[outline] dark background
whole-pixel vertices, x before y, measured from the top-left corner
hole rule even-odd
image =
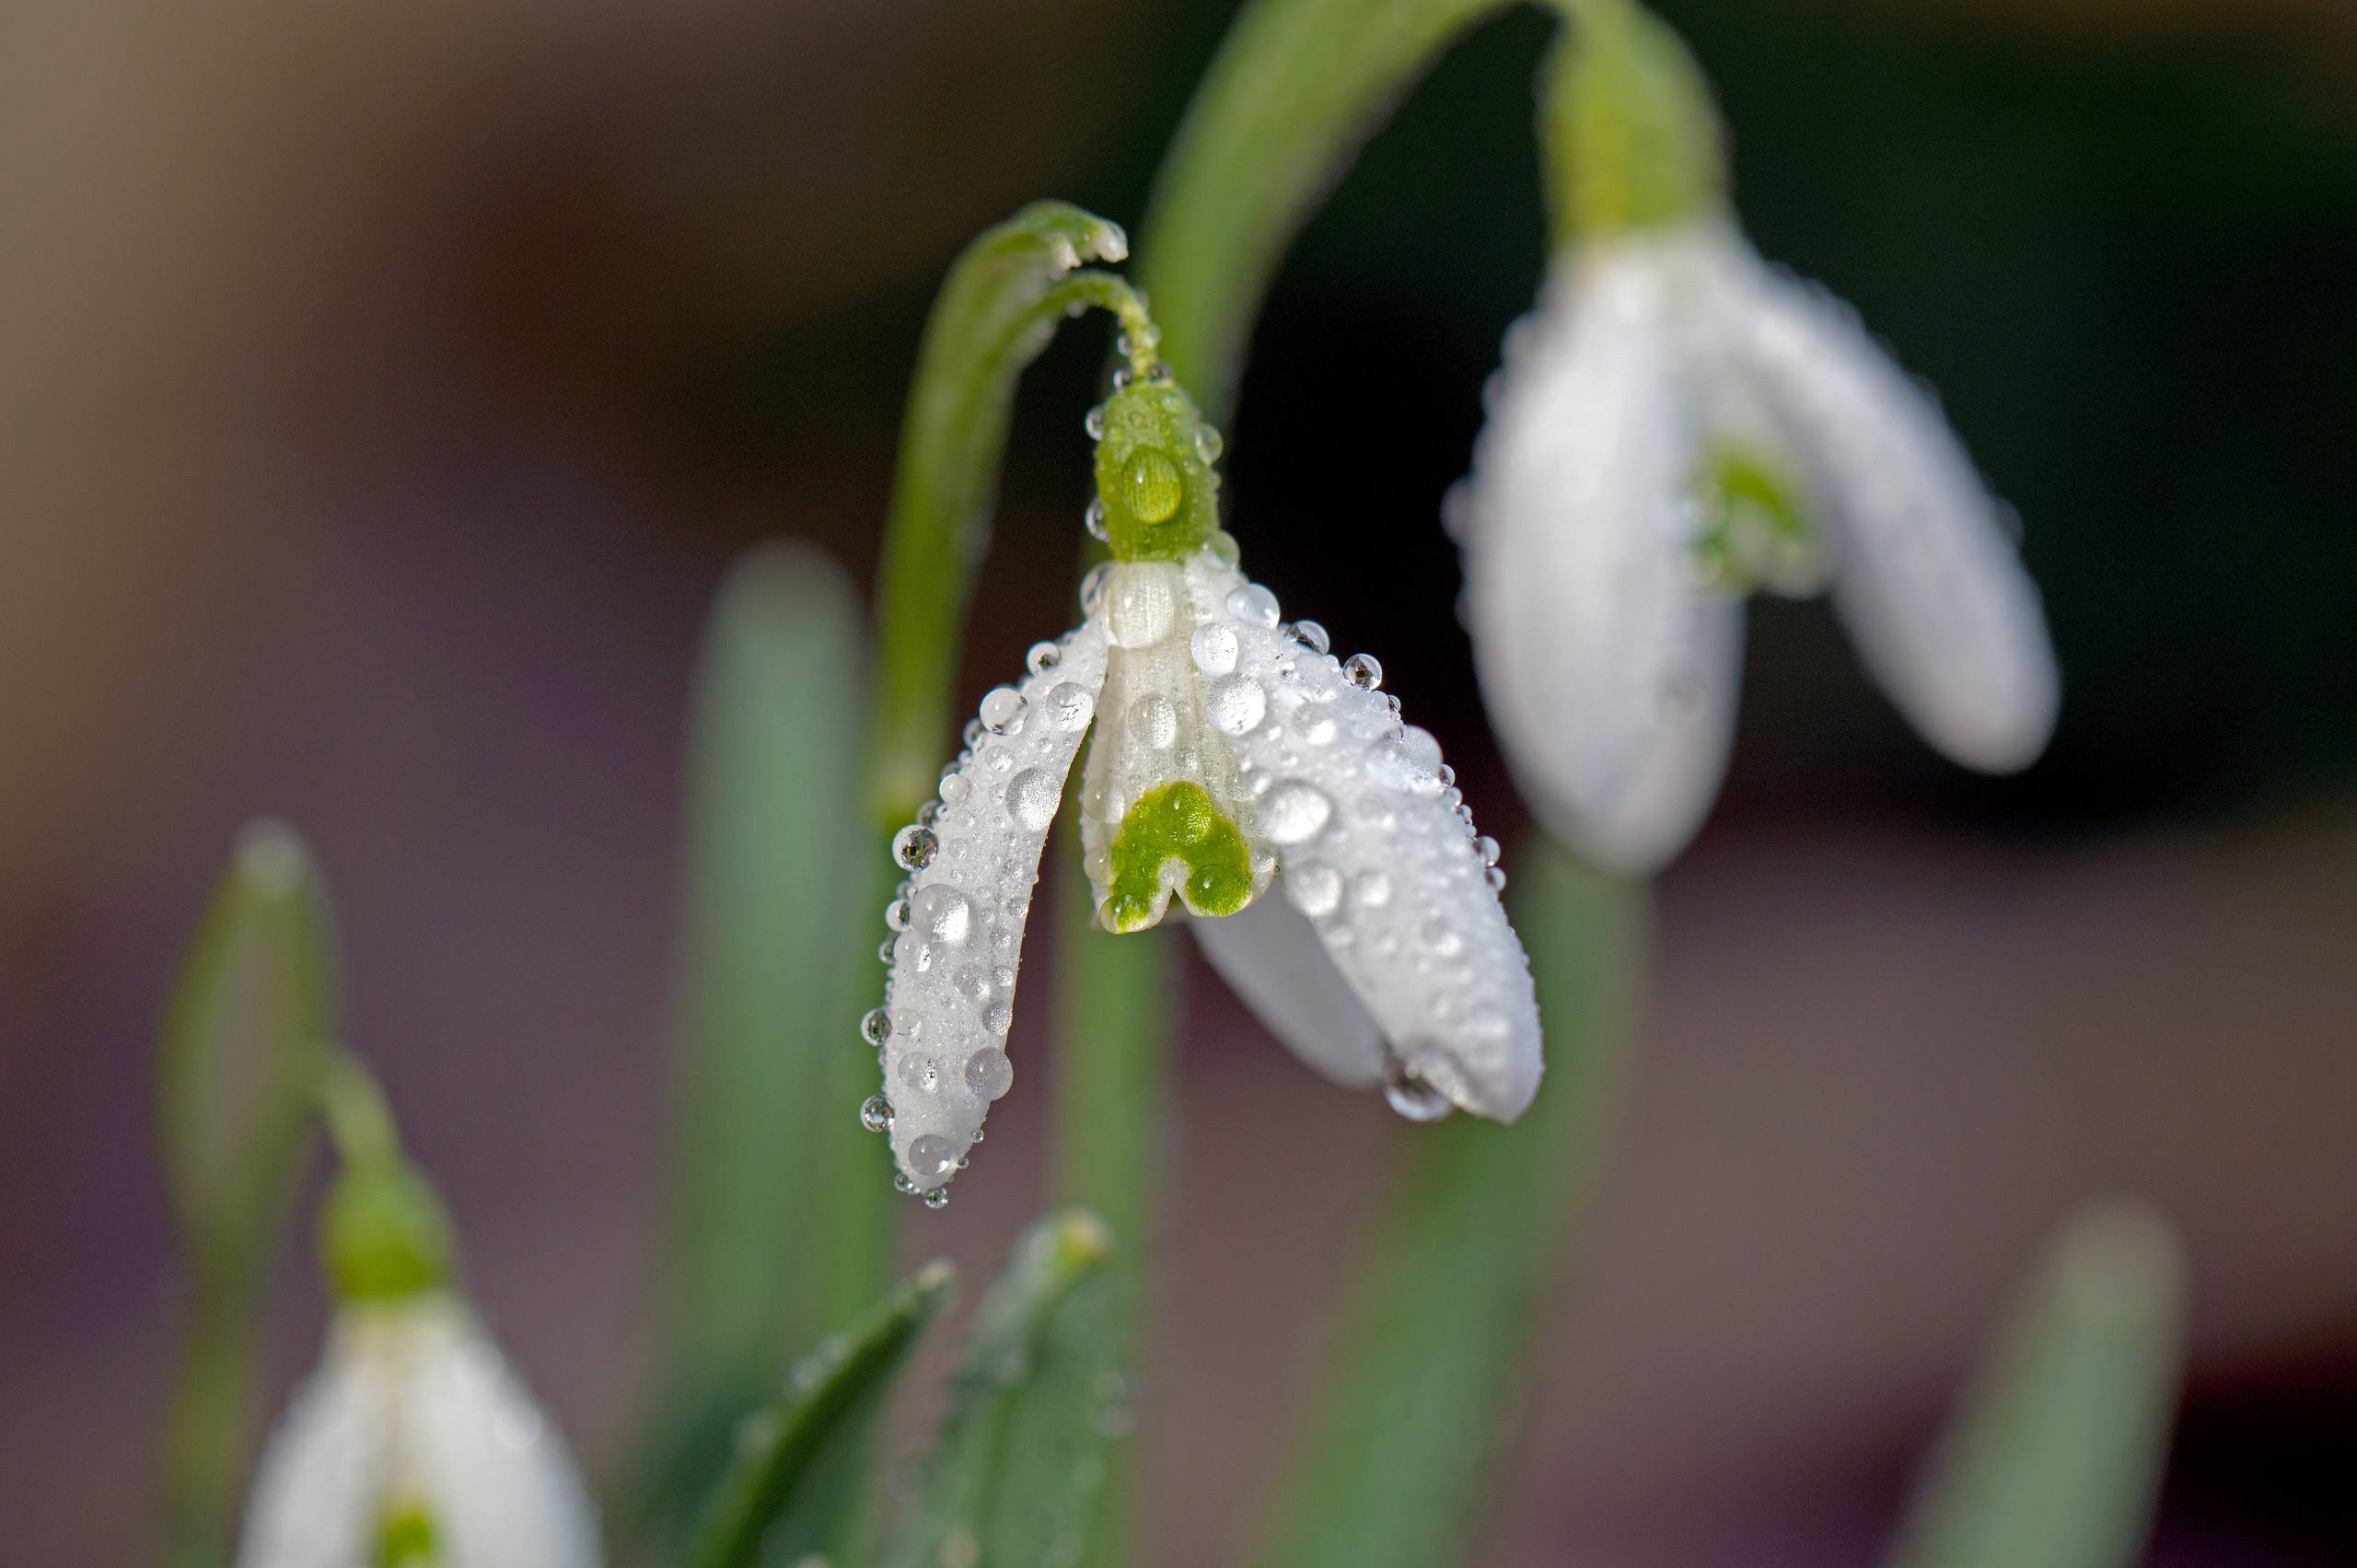
[[[151,1030],[176,950],[243,817],[280,811],[312,836],[343,902],[359,1038],[459,1212],[484,1307],[593,1467],[621,1451],[656,1178],[682,702],[701,613],[735,551],[785,532],[869,571],[906,374],[930,289],[963,238],[1034,195],[1062,194],[1135,225],[1155,158],[1230,8],[1100,0],[352,5],[19,0],[0,19],[0,1516],[25,1561],[118,1563],[138,1551],[171,1315],[171,1259],[146,1100]],[[2193,1376],[2154,1561],[2297,1565],[2357,1560],[2357,589],[2349,453],[2357,424],[2357,11],[2328,0],[1831,0],[1790,6],[1695,0],[1667,7],[1723,88],[1743,215],[1765,252],[1837,287],[1940,392],[1994,485],[2021,507],[2067,676],[2053,752],[2020,780],[1980,781],[1937,762],[1869,691],[1819,606],[1759,610],[1735,772],[1710,830],[1662,883],[1660,958],[1641,1065],[1593,1247],[1552,1336],[1484,1562],[1697,1565],[1875,1562],[1914,1461],[2006,1287],[2075,1196],[2142,1191],[2181,1222],[2193,1265]],[[1549,26],[1518,11],[1479,29],[1416,92],[1298,244],[1271,300],[1230,436],[1233,529],[1289,608],[1382,655],[1392,688],[1446,742],[1488,828],[1516,819],[1469,678],[1439,503],[1478,430],[1480,384],[1543,264],[1529,90]],[[1222,1561],[1248,1520],[1388,1120],[1302,1074],[1192,962],[1163,1356],[1144,1411],[1164,1563]],[[1101,327],[1067,334],[1028,381],[962,686],[970,697],[1065,622]],[[917,1245],[988,1260],[1039,1196],[1037,1080],[944,1215],[911,1214]],[[317,1293],[294,1258],[281,1360],[289,1377],[317,1342]],[[1040,1048],[1037,973],[1015,1049]]]

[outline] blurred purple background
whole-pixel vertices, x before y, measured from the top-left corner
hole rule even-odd
[[[683,703],[701,617],[725,562],[758,538],[798,533],[869,569],[907,366],[930,286],[964,237],[1037,194],[1070,194],[1127,221],[1228,6],[1046,3],[328,6],[264,0],[177,12],[99,0],[18,0],[0,30],[0,1513],[24,1562],[118,1563],[143,1551],[174,1278],[147,1100],[153,1027],[175,956],[243,818],[284,814],[316,844],[343,909],[357,1035],[463,1224],[475,1288],[512,1351],[595,1467],[613,1460],[633,1410],[660,1124]],[[1825,1],[1783,18],[1734,5],[1666,6],[1723,79],[1751,221],[1767,249],[1834,281],[1936,381],[1991,477],[2022,505],[2073,683],[2056,757],[2024,781],[1982,784],[1940,768],[1880,708],[1813,607],[1763,616],[1736,778],[1713,830],[1661,885],[1659,957],[1637,1079],[1591,1248],[1550,1342],[1483,1562],[1693,1565],[1874,1562],[1922,1447],[2011,1282],[2073,1198],[2124,1188],[2160,1201],[2190,1242],[2195,1369],[2154,1562],[2224,1565],[2357,1562],[2345,1493],[2357,1465],[2357,756],[2346,438],[2357,417],[2357,27],[2342,6],[2212,3],[1882,6]],[[1281,281],[1231,439],[1236,529],[1258,570],[1391,670],[1390,687],[1447,741],[1486,823],[1515,819],[1467,675],[1437,500],[1470,446],[1480,378],[1540,268],[1525,90],[1546,29],[1521,16],[1469,42],[1370,152]],[[1390,1120],[1295,1068],[1192,959],[1160,1356],[1144,1406],[1160,1562],[1222,1562],[1248,1523]],[[964,688],[978,693],[1064,621],[1096,337],[1053,350],[1026,394]],[[986,1264],[1038,1201],[1043,1092],[1015,1096],[953,1210],[912,1217],[913,1244]],[[1334,562],[1304,453],[1378,545]],[[281,1376],[317,1343],[317,1290],[291,1259]],[[1016,1051],[1039,1049],[1043,982],[1028,974]]]

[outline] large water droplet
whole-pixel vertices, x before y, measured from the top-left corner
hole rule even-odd
[[[1266,693],[1260,684],[1248,676],[1236,672],[1213,680],[1205,690],[1205,711],[1214,726],[1232,737],[1248,733],[1261,722],[1267,704]]]
[[[985,1048],[973,1053],[965,1063],[964,1077],[970,1089],[985,1100],[994,1100],[1007,1093],[1013,1078],[1011,1063],[1005,1051],[995,1048]]]
[[[908,1162],[911,1172],[921,1180],[939,1176],[948,1171],[954,1165],[959,1151],[951,1139],[937,1133],[928,1133],[914,1139],[909,1146]]]
[[[1283,883],[1286,895],[1298,910],[1314,920],[1323,918],[1335,912],[1343,901],[1344,882],[1341,874],[1331,865],[1314,860],[1291,865],[1284,871]]]
[[[1190,650],[1193,662],[1203,674],[1216,678],[1233,672],[1238,654],[1238,642],[1233,630],[1228,625],[1214,623],[1199,627],[1190,636]]]
[[[1022,694],[1013,687],[1002,685],[987,692],[981,703],[979,715],[986,730],[994,735],[1004,736],[1018,729],[1027,705]]]
[[[1095,699],[1087,690],[1073,681],[1060,682],[1050,691],[1043,701],[1043,706],[1048,721],[1057,728],[1068,734],[1086,726],[1093,715]]]
[[[1230,592],[1225,600],[1226,610],[1232,618],[1246,624],[1267,629],[1276,627],[1281,618],[1279,604],[1273,594],[1264,587],[1255,584],[1247,584]]]
[[[1177,465],[1160,451],[1147,448],[1134,452],[1128,461],[1123,478],[1125,489],[1123,498],[1132,512],[1146,524],[1158,524],[1168,519],[1178,511],[1184,495],[1184,481]]]
[[[1042,831],[1051,823],[1059,806],[1061,789],[1058,781],[1044,769],[1033,768],[1018,772],[1008,785],[1004,797],[1009,814],[1021,827],[1032,831]]]
[[[1329,652],[1331,644],[1330,635],[1320,622],[1311,620],[1301,620],[1293,623],[1292,633],[1296,640],[1320,655]]]
[[[902,828],[895,836],[892,846],[893,858],[902,868],[912,871],[921,870],[931,864],[938,853],[939,843],[937,837],[930,829],[916,825]]]
[[[1370,750],[1367,764],[1369,773],[1379,783],[1396,790],[1417,795],[1436,794],[1441,788],[1442,754],[1437,741],[1426,730],[1411,726],[1377,742]]]
[[[1382,666],[1373,656],[1364,653],[1357,653],[1342,663],[1342,673],[1351,684],[1362,690],[1373,690],[1380,686],[1383,677]]]
[[[1126,726],[1132,738],[1140,744],[1155,749],[1166,749],[1175,741],[1178,725],[1176,709],[1169,700],[1160,692],[1147,692],[1131,703],[1126,717]]]
[[[1118,647],[1134,650],[1156,645],[1170,634],[1177,618],[1177,574],[1155,564],[1123,570],[1112,584],[1107,612],[1107,630],[1109,640]]]
[[[911,901],[911,927],[932,942],[950,946],[963,944],[971,935],[973,909],[970,900],[956,889],[938,882],[919,889]]]
[[[1295,780],[1276,785],[1260,805],[1260,821],[1271,842],[1283,846],[1306,842],[1323,830],[1331,817],[1331,800],[1313,784]]]

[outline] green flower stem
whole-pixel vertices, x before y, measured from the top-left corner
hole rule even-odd
[[[932,793],[946,756],[952,683],[975,569],[985,545],[1017,377],[1045,346],[1061,319],[1092,307],[1109,309],[1121,319],[1134,367],[1142,370],[1155,357],[1156,334],[1141,301],[1126,282],[1109,273],[1075,271],[1085,260],[1124,258],[1127,241],[1118,226],[1063,203],[1040,202],[974,240],[952,267],[929,317],[906,411],[879,572],[876,729],[870,761],[870,799],[880,829],[897,830]]]
[[[271,1270],[292,1214],[296,1183],[310,1137],[313,1098],[323,1052],[341,1030],[340,982],[329,898],[307,847],[283,824],[250,825],[192,941],[166,1009],[157,1060],[157,1127],[187,1278],[178,1357],[164,1422],[163,1559],[174,1568],[217,1568],[229,1558],[238,1502],[261,1416],[261,1344]]]
[[[1445,43],[1473,21],[1503,6],[1505,0],[1256,0],[1235,23],[1192,101],[1157,179],[1135,273],[1163,330],[1162,355],[1214,424],[1224,424],[1232,404],[1245,342],[1282,254],[1359,145]]]

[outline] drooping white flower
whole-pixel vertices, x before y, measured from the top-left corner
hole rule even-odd
[[[1629,870],[1652,870],[1685,846],[1715,796],[1733,732],[1742,646],[1741,602],[1754,588],[1805,595],[1826,586],[1869,671],[1920,733],[1956,761],[1996,773],[2024,768],[2042,750],[2054,721],[2060,684],[2038,596],[1995,502],[1929,394],[1901,370],[1840,302],[1763,264],[1719,197],[1715,123],[1689,58],[1660,24],[1632,6],[1597,9],[1557,82],[1557,118],[1574,191],[1570,234],[1538,310],[1516,326],[1454,525],[1465,550],[1469,618],[1484,692],[1519,783],[1551,828],[1598,860]]]
[[[910,877],[891,907],[888,996],[865,1025],[884,1068],[884,1090],[863,1109],[869,1125],[889,1131],[902,1185],[937,1202],[1014,1074],[1004,1049],[1024,930],[1042,851],[1085,738],[1094,737],[1080,784],[1082,842],[1100,927],[1119,934],[1155,925],[1176,901],[1202,932],[1207,954],[1266,1022],[1318,1072],[1353,1086],[1386,1086],[1402,1113],[1425,1119],[1453,1107],[1511,1121],[1530,1103],[1541,1069],[1538,1023],[1527,962],[1500,905],[1496,844],[1479,837],[1431,735],[1403,723],[1373,657],[1334,658],[1315,622],[1284,623],[1273,595],[1238,572],[1234,541],[1217,527],[1216,441],[1179,388],[1152,377],[1121,389],[1095,415],[1099,520],[1115,556],[1083,585],[1081,626],[1031,651],[1023,680],[990,692],[935,801],[894,844]]]
[[[322,1226],[323,1257],[335,1306],[323,1360],[295,1396],[265,1447],[248,1502],[237,1568],[596,1568],[601,1558],[592,1504],[563,1445],[454,1285],[455,1241],[438,1196],[400,1153],[380,1098],[364,1074],[345,1072],[330,1080],[331,1123],[340,1103],[366,1117],[337,1134],[344,1167],[328,1192]]]

